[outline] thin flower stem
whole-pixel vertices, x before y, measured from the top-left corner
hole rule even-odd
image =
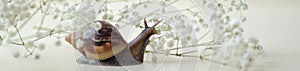
[[[113,0],[106,2],[108,3],[114,3],[123,2],[125,1],[119,0],[111,1]]]
[[[133,11],[143,4],[144,4],[144,2],[140,2],[140,4],[139,2],[137,6],[133,6],[131,9],[133,10],[131,10],[125,13],[127,13]],[[158,11],[162,8],[159,8],[155,10],[144,16],[141,17],[145,17],[144,18],[154,14],[156,14],[154,13]],[[163,8],[167,7],[177,2],[179,0],[176,0],[162,7]],[[123,17],[121,17],[121,18],[116,21],[119,22],[120,22]],[[143,18],[139,18],[141,19],[137,19],[139,20],[143,20]],[[125,26],[121,26],[119,27],[124,27],[128,25],[123,25]],[[122,22],[126,24],[131,24],[129,23],[128,23]],[[123,12],[122,14],[124,14]],[[145,2],[146,4],[146,1]]]
[[[176,46],[177,50],[176,48],[176,54],[178,54],[179,46],[179,41],[180,40],[176,39],[177,43]],[[177,34],[177,36],[178,36],[178,35]]]
[[[209,46],[215,44],[220,44],[217,42],[207,42],[205,43],[204,43],[193,45],[186,46],[174,48],[169,49],[167,50],[172,50],[181,49],[194,47],[201,46]]]
[[[197,7],[198,6],[193,6],[185,9],[172,11],[164,12],[164,14],[167,14],[179,12],[188,11],[193,8]]]
[[[37,47],[35,45],[34,47],[31,51],[30,54],[34,54],[33,53],[36,49]]]
[[[32,1],[28,2],[26,6],[28,6],[33,2],[36,0],[30,0]]]
[[[42,18],[41,22],[39,26],[39,30],[38,28],[37,32],[40,32],[41,27],[43,26],[46,15],[46,14],[48,11],[50,7],[51,2],[52,3],[51,1],[50,4],[47,4],[46,12],[42,12],[42,8],[40,9],[42,13]]]
[[[50,36],[57,33],[52,33],[54,32],[54,28],[53,30],[49,32],[49,34],[43,36],[32,41],[37,41],[42,39],[48,36]]]
[[[23,46],[23,44],[12,42],[10,42],[11,44]]]
[[[159,8],[155,10],[144,16],[146,17],[152,15],[156,12],[160,10],[161,8]],[[177,2],[179,0],[176,0],[172,2],[171,3],[164,6],[162,8],[165,8]]]
[[[222,65],[228,65],[225,63],[214,60],[206,58],[202,56],[198,56],[186,55],[182,55],[182,57],[194,57],[198,58],[198,57],[202,60],[206,60],[207,61],[216,63]]]
[[[26,45],[25,44],[21,35],[18,28],[15,26],[17,25],[14,26],[18,34],[20,41],[21,39],[22,45]]]
[[[200,41],[210,33],[210,30],[207,31],[207,32],[198,39],[198,41]]]
[[[30,50],[28,48],[24,47],[27,52],[30,53]]]
[[[194,51],[190,51],[182,53],[180,54],[187,54],[191,53],[198,52],[198,50],[192,50]]]
[[[3,39],[0,35],[0,41],[4,40]]]
[[[201,13],[202,14],[205,22],[210,26],[207,27],[211,30],[212,30],[211,27],[212,25],[207,16],[204,12],[204,10],[200,7],[201,6],[196,3],[198,2],[196,2],[193,0],[192,0],[192,4],[193,2],[194,6],[195,4],[198,9],[200,14]]]
[[[23,58],[27,58],[29,56],[33,55],[33,54],[37,47],[33,46],[35,47],[30,51],[28,49],[29,53],[28,51],[29,54],[25,54]]]
[[[212,62],[223,65],[228,65],[225,63],[221,62],[210,59],[206,58],[203,56],[195,56],[191,55],[177,54],[167,54],[169,55],[181,57],[187,57],[200,58],[201,60],[205,60],[211,62]],[[163,54],[165,53],[154,51],[146,51],[146,53],[154,53],[159,54]]]

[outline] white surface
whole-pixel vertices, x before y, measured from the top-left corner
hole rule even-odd
[[[247,0],[250,2],[249,9],[245,14],[248,18],[248,22],[243,25],[247,36],[254,36],[259,38],[261,42],[259,43],[264,46],[266,53],[266,57],[256,60],[257,61],[249,71],[300,71],[300,60],[299,53],[300,27],[300,7],[300,0]],[[68,45],[64,42],[62,47],[58,47],[54,46],[53,47],[54,43],[48,43],[47,46],[46,51],[42,51],[37,53],[41,53],[42,57],[40,60],[34,60],[33,58],[21,59],[16,59],[12,56],[15,50],[11,50],[17,48],[12,46],[6,47],[0,47],[0,71],[76,71],[77,67],[73,53],[73,49]],[[189,64],[189,60],[196,60],[194,59],[185,59],[188,61],[182,61],[182,64],[185,64],[185,67],[189,67],[197,66],[197,70],[206,71],[204,70],[211,71],[219,71],[214,69],[216,68],[211,67],[207,70],[208,63],[198,62],[200,64],[195,63]],[[173,58],[171,61],[170,59],[168,63],[161,68],[161,71],[172,70],[181,70],[178,66],[178,58]],[[236,70],[231,68],[226,67],[221,70],[222,71],[226,70],[231,71]],[[46,42],[50,41],[54,41],[53,37],[52,39],[48,39],[42,40]],[[22,48],[18,48],[16,49],[25,50]],[[22,30],[29,32],[31,30]],[[116,68],[110,68],[104,69],[114,69]],[[148,64],[152,64],[148,62]]]

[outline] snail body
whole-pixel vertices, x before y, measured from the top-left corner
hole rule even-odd
[[[145,28],[135,39],[128,43],[124,40],[122,36],[119,32],[114,26],[107,22],[103,21],[96,21],[94,22],[99,23],[102,25],[101,29],[96,29],[89,27],[85,28],[84,30],[75,32],[71,34],[67,37],[65,39],[68,43],[72,44],[73,48],[79,51],[83,56],[83,57],[78,58],[76,62],[84,64],[101,65],[110,65],[114,66],[125,65],[134,65],[143,63],[144,53],[146,47],[148,42],[150,42],[148,40],[152,35],[157,33],[157,31],[154,27],[162,21],[157,22],[154,26],[150,27],[148,27],[146,20],[144,22]],[[78,43],[81,42],[83,43]]]

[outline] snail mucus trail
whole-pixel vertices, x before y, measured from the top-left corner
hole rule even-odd
[[[83,30],[75,32],[66,37],[65,40],[71,44],[72,44],[73,48],[79,51],[79,52],[84,56],[79,58],[75,61],[82,64],[101,65],[118,66],[123,65],[121,66],[128,65],[133,65],[142,64],[143,62],[144,56],[144,52],[148,42],[149,42],[148,39],[153,35],[157,33],[157,30],[155,30],[155,26],[156,26],[162,21],[159,21],[156,23],[151,27],[150,28],[147,24],[146,19],[144,19],[144,22],[145,28],[135,39],[128,43],[124,40],[122,36],[119,32],[114,26],[109,23],[105,21],[95,21],[96,23],[100,23],[102,27],[99,29],[88,27]],[[82,44],[78,44],[77,42],[82,42]]]

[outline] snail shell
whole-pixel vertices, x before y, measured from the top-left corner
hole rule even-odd
[[[133,40],[129,43],[127,43],[119,32],[114,26],[107,22],[103,21],[96,21],[94,22],[99,23],[103,26],[102,27],[101,29],[95,29],[91,27],[87,27],[83,30],[82,31],[78,31],[69,35],[69,36],[64,39],[71,44],[72,44],[73,48],[77,50],[82,54],[85,56],[76,61],[85,64],[94,64],[99,65],[97,64],[106,65],[132,65],[139,64],[143,63],[143,59],[145,48],[148,42],[149,37],[157,32],[154,27],[159,23],[162,21],[157,22],[153,27],[148,27],[146,20],[145,21],[145,29]],[[94,62],[90,63],[92,59]]]
[[[72,46],[85,56],[92,59],[100,60],[104,60],[114,56],[114,53],[118,53],[123,50],[125,49],[128,44],[127,43],[123,38],[117,29],[107,22],[103,21],[96,21],[97,24],[97,22],[101,23],[102,27],[100,30],[95,30],[94,28],[90,27],[85,28],[83,31],[76,32],[70,35],[65,40],[74,45]],[[77,42],[78,41],[83,41],[82,45],[81,46],[75,45],[77,44],[73,42]],[[72,36],[74,40],[72,42]],[[79,42],[78,44],[80,44]],[[115,47],[112,47],[113,46]]]

